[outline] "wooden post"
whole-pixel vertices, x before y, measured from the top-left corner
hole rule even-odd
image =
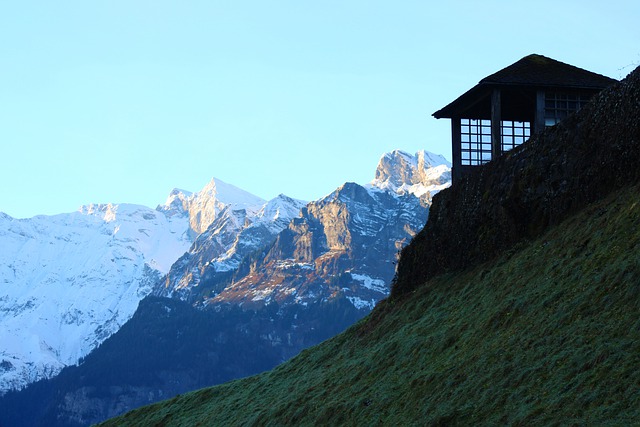
[[[499,89],[493,89],[491,100],[491,130],[492,160],[498,157],[502,154],[501,141],[501,93]]]
[[[536,93],[536,109],[535,114],[534,133],[538,133],[542,132],[545,128],[545,119],[544,115],[545,109],[545,94],[544,90],[538,89]]]
[[[458,117],[453,117],[451,120],[452,144],[452,183],[456,182],[461,178],[462,174],[461,168],[462,164],[461,155],[461,119]]]

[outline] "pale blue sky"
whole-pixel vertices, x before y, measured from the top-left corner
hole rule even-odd
[[[0,142],[2,161],[0,172],[0,211],[16,217],[70,212],[87,203],[136,203],[154,207],[175,187],[197,192],[214,176],[268,200],[280,193],[307,200],[318,199],[346,181],[364,183],[371,180],[380,155],[397,148],[413,153],[423,148],[450,158],[449,121],[433,119],[430,115],[485,77],[529,54],[538,53],[615,78],[622,78],[640,63],[640,1],[541,0],[532,2],[498,1],[232,1],[0,1]]]

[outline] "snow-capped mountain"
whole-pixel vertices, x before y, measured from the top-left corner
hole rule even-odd
[[[140,300],[149,293],[153,284],[191,244],[187,234],[189,219],[185,216],[168,216],[143,205],[86,205],[75,213],[36,217],[29,219],[14,219],[4,214],[0,216],[0,343],[0,392],[55,374],[66,365],[75,363],[121,326],[134,312]]]
[[[277,234],[287,226],[291,219],[298,216],[306,202],[290,198],[282,194],[263,205],[260,210],[250,209],[237,209],[231,205],[227,205],[205,231],[197,237],[191,249],[178,260],[156,288],[154,295],[175,297],[192,302],[194,297],[197,298],[198,292],[193,290],[203,281],[208,281],[213,274],[223,275],[235,271],[246,256],[274,240]]]
[[[408,193],[420,197],[424,196],[429,198],[441,190],[451,185],[451,164],[443,156],[434,154],[423,150],[418,151],[414,156],[400,150],[395,150],[382,156],[377,167],[374,180],[368,184],[368,188],[376,188],[402,194]]]
[[[265,201],[214,177],[199,193],[173,189],[165,204],[154,209],[132,204],[104,204],[83,206],[77,212],[52,216],[38,216],[28,219],[15,219],[0,212],[0,339],[0,393],[55,374],[65,366],[75,363],[112,334],[133,315],[141,299],[148,295],[155,283],[170,270],[171,265],[188,250],[199,232],[233,209],[240,209],[255,218],[264,218]]]
[[[34,402],[44,402],[47,411],[33,415],[44,424],[53,420],[60,425],[87,425],[159,399],[269,369],[303,350],[340,332],[370,311],[376,302],[388,294],[398,252],[426,222],[431,195],[448,185],[450,170],[447,161],[425,152],[414,156],[397,151],[381,157],[374,181],[365,185],[346,183],[325,197],[308,204],[282,196],[266,202],[242,195],[238,204],[220,189],[226,186],[218,180],[197,194],[175,189],[165,204],[152,213],[171,222],[180,220],[185,234],[190,236],[203,229],[189,249],[153,287],[153,293],[165,298],[150,295],[143,299],[131,319],[79,365],[67,368],[40,388],[37,384],[4,396],[18,408],[31,408]],[[97,312],[109,303],[95,301],[89,306]],[[76,290],[67,293],[66,298],[78,303],[86,297],[75,298]],[[0,360],[0,369],[14,364]],[[117,223],[120,207],[110,225]],[[113,218],[106,210],[101,218]]]
[[[267,231],[260,221],[255,221],[243,210],[226,210],[196,241],[192,248],[172,268],[170,273],[154,291],[155,295],[176,297],[194,303],[202,302],[206,304],[231,303],[246,306],[260,306],[275,301],[281,304],[303,304],[339,296],[347,299],[359,309],[367,311],[389,293],[389,284],[395,270],[395,258],[398,252],[425,223],[432,195],[450,185],[450,163],[441,156],[422,151],[413,155],[397,150],[381,156],[373,182],[363,186],[353,183],[345,184],[327,196],[302,208],[302,202],[286,199],[287,213]],[[278,200],[281,206],[286,200]]]
[[[235,210],[246,210],[249,215],[255,215],[267,201],[214,177],[200,192],[192,193],[177,189],[173,190],[164,206],[159,206],[158,210],[185,212],[189,215],[189,224],[194,238],[205,231],[215,220],[222,210],[229,206]]]
[[[234,276],[231,283],[219,292],[212,292],[206,299],[206,304],[233,303],[248,307],[260,307],[275,302],[280,306],[299,304],[303,306],[336,298],[345,298],[365,314],[372,309],[376,302],[388,295],[390,282],[395,272],[396,255],[424,225],[427,218],[428,206],[423,200],[410,194],[400,195],[384,191],[372,191],[354,183],[347,183],[322,199],[310,203],[302,209],[300,217],[294,218],[262,256],[254,256],[245,268],[239,269]],[[208,289],[220,288],[209,284]]]

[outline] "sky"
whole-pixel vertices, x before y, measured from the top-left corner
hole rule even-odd
[[[154,207],[164,202],[173,187],[197,192],[214,177],[268,200],[282,193],[303,200],[316,200],[348,181],[364,184],[372,180],[380,156],[397,148],[412,154],[422,149],[451,158],[449,121],[430,116],[488,75],[534,52],[620,80],[640,64],[640,5],[639,1],[539,0],[532,2],[498,1],[357,0],[207,1],[120,0],[100,1],[0,1],[0,211],[16,218],[72,212],[88,203],[133,203]]]

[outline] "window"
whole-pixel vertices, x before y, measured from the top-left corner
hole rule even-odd
[[[490,120],[461,119],[461,165],[480,165],[491,161],[491,124]]]
[[[565,118],[570,114],[582,108],[589,100],[589,95],[573,93],[551,92],[545,92],[545,126],[553,126]]]
[[[528,140],[531,134],[531,126],[529,122],[507,121],[501,121],[501,148],[502,152],[508,151],[523,143]]]

